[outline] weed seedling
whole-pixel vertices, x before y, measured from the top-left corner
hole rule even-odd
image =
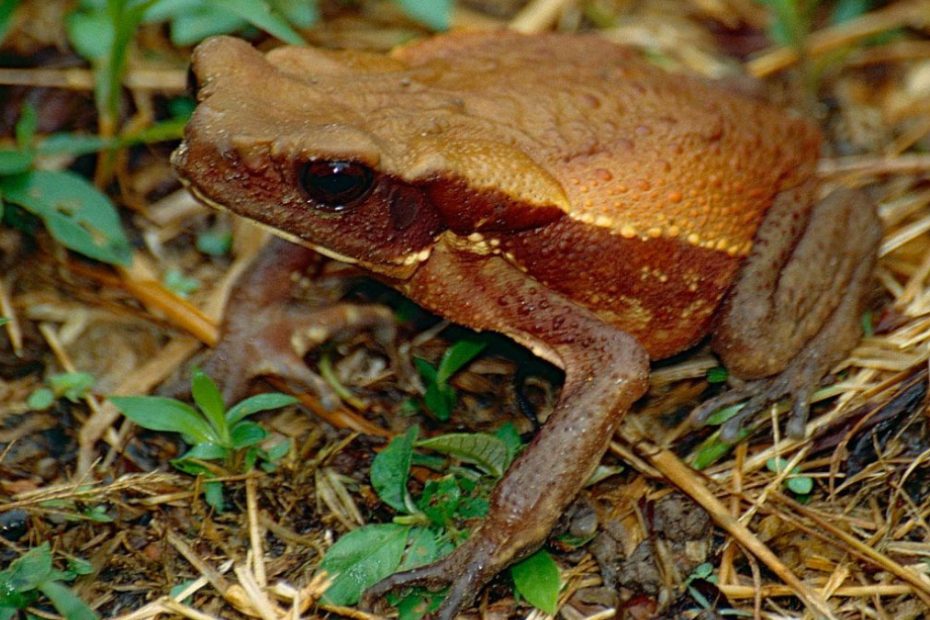
[[[288,440],[281,441],[268,448],[259,446],[269,435],[259,424],[246,419],[253,414],[290,405],[296,402],[296,398],[280,393],[259,394],[242,401],[227,410],[215,383],[200,370],[193,372],[191,391],[196,408],[174,399],[152,396],[112,396],[108,399],[131,420],[147,430],[179,433],[191,449],[171,462],[174,467],[192,475],[201,475],[208,479],[204,486],[206,501],[217,510],[223,510],[222,487],[219,482],[208,480],[216,476],[216,469],[210,462],[218,462],[230,472],[247,472],[257,464],[267,470],[273,469],[275,465],[291,448]]]

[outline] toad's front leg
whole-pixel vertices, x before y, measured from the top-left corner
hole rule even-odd
[[[423,585],[431,588],[450,587],[437,617],[449,618],[471,602],[482,586],[498,572],[537,549],[599,462],[625,411],[647,388],[648,356],[634,338],[597,320],[592,314],[550,291],[498,258],[475,260],[441,243],[406,290],[413,298],[428,306],[456,309],[450,318],[475,327],[502,332],[565,369],[565,382],[559,401],[542,430],[509,470],[492,495],[488,517],[465,543],[440,562],[387,578],[366,592],[366,603],[402,586]]]
[[[339,302],[312,307],[292,300],[304,272],[319,264],[320,258],[315,252],[274,236],[236,282],[223,320],[220,341],[202,365],[204,372],[223,386],[224,401],[231,404],[246,395],[250,381],[260,376],[274,376],[285,380],[295,388],[311,389],[328,407],[336,404],[335,398],[327,384],[307,366],[303,358],[310,351],[329,339],[374,328],[376,338],[386,346],[392,346],[394,338],[394,317],[387,307]],[[186,393],[185,384],[177,382],[164,388],[163,393],[178,395]]]

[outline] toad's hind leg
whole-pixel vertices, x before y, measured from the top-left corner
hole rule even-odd
[[[728,421],[721,430],[725,441],[736,438],[743,422],[770,403],[789,395],[793,400],[787,431],[791,436],[803,436],[811,395],[831,366],[848,353],[861,335],[860,320],[881,236],[880,224],[874,207],[861,191],[837,189],[809,210],[800,199],[808,187],[779,194],[758,231],[751,254],[724,306],[722,318],[712,345],[734,377],[750,380],[741,386],[703,404],[691,414],[696,422],[704,423],[711,413],[725,405],[747,400],[737,416]]]

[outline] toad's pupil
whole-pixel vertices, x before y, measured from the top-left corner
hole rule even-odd
[[[300,173],[300,181],[304,190],[317,207],[338,211],[352,206],[368,193],[373,183],[373,173],[369,167],[353,162],[343,161],[309,161]]]

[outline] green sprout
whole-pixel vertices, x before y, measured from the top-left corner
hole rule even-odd
[[[209,479],[216,477],[216,468],[209,463],[218,462],[229,471],[248,472],[258,463],[263,469],[270,470],[290,449],[289,440],[280,441],[267,448],[260,447],[269,435],[258,423],[246,419],[253,414],[294,404],[296,399],[286,394],[270,393],[256,395],[226,409],[216,384],[199,369],[193,373],[191,391],[196,408],[174,399],[154,396],[112,396],[108,399],[133,422],[148,430],[179,433],[191,449],[171,462],[174,467],[192,475],[200,475],[207,479],[204,488],[206,500],[214,509],[223,510],[222,485]]]

